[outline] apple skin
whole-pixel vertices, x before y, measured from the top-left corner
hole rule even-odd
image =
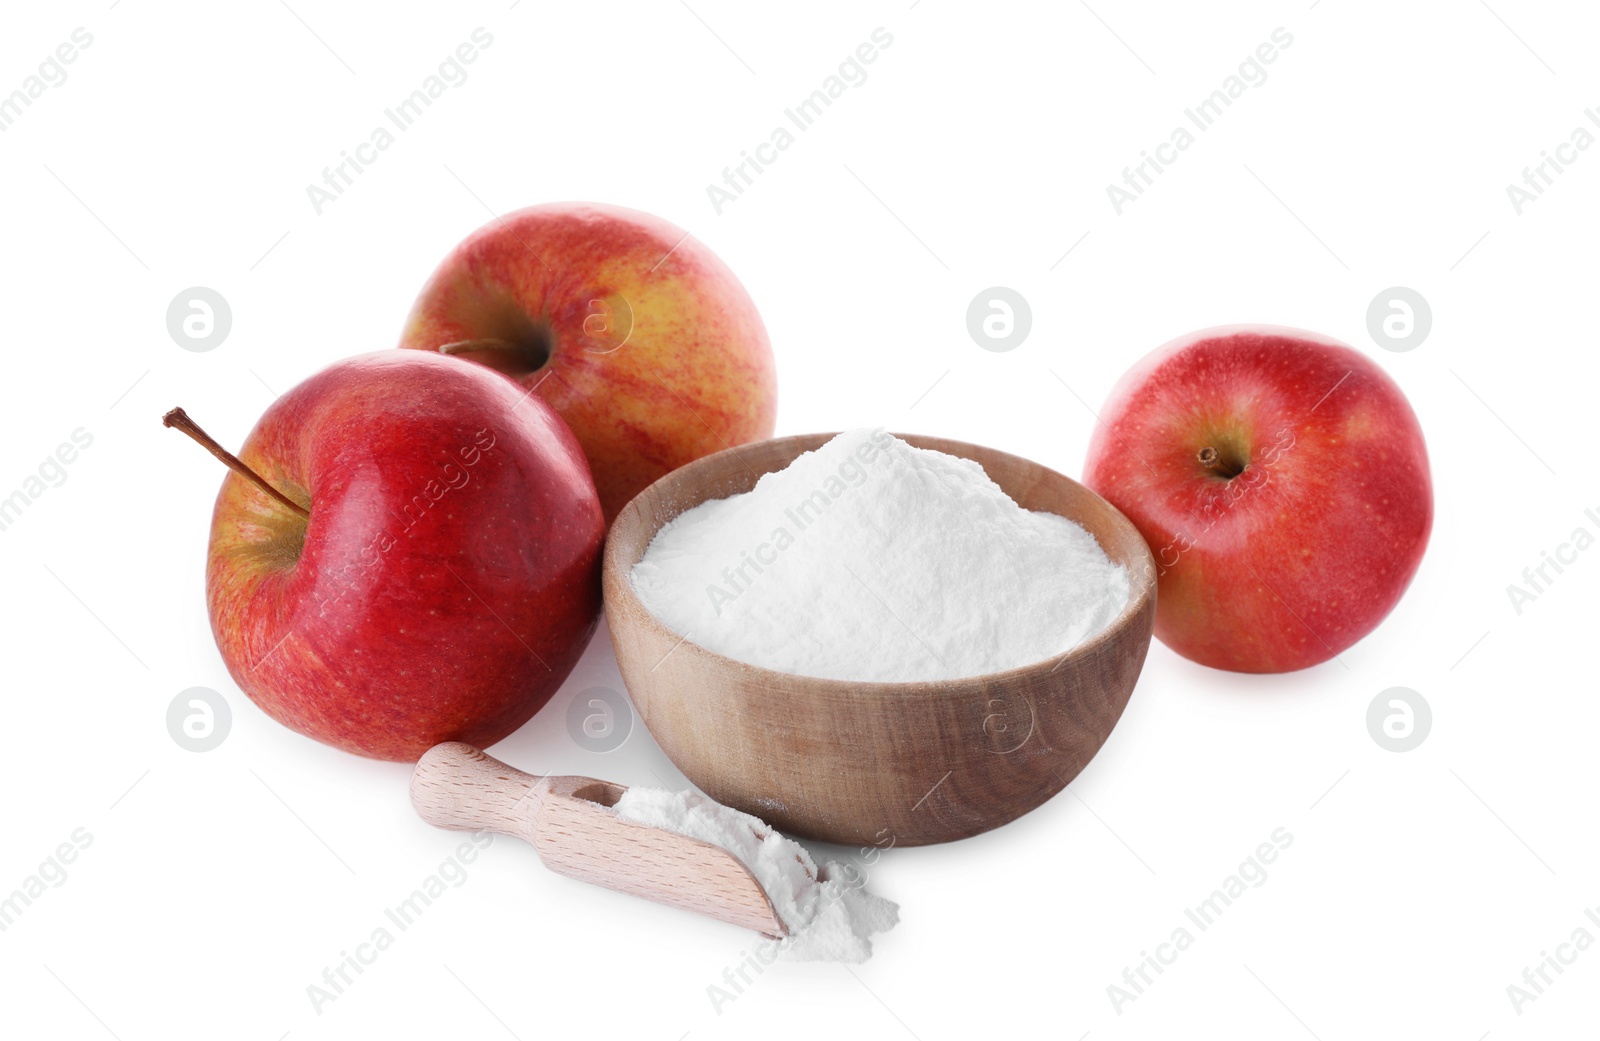
[[[1421,425],[1397,385],[1374,363],[1346,345],[1314,333],[1272,326],[1234,326],[1203,330],[1172,341],[1146,357],[1121,379],[1099,417],[1087,457],[1085,483],[1127,515],[1149,542],[1158,572],[1157,637],[1179,654],[1205,665],[1242,672],[1286,672],[1332,659],[1376,627],[1398,602],[1418,568],[1431,531],[1434,499]],[[1200,453],[1209,446],[1220,453],[1213,469],[1201,463]]]
[[[496,340],[515,349],[450,350],[501,370],[550,404],[574,431],[588,459],[608,523],[638,492],[663,475],[701,456],[772,436],[776,411],[776,372],[768,335],[753,302],[734,274],[707,247],[664,220],[638,211],[592,203],[556,203],[527,208],[487,224],[461,243],[441,264],[416,300],[398,345],[433,352],[444,346]]]
[[[553,411],[486,368],[443,356],[386,350],[341,361],[296,386],[267,409],[246,441],[239,457],[271,484],[311,511],[304,521],[247,480],[230,471],[215,503],[208,557],[207,595],[214,637],[232,676],[254,702],[283,725],[334,747],[377,759],[413,761],[434,744],[455,739],[486,747],[516,730],[546,702],[572,669],[594,631],[600,607],[599,564],[604,524],[596,493],[576,439]]]

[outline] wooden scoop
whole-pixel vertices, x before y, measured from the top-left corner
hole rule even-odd
[[[417,763],[410,786],[412,804],[425,822],[451,830],[490,831],[531,842],[547,867],[561,874],[778,937],[789,933],[764,890],[741,861],[723,847],[621,818],[614,807],[626,787],[581,776],[534,776],[508,766],[467,743],[449,742],[432,747]]]

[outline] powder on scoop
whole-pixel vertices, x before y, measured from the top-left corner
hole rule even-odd
[[[844,432],[781,471],[763,475],[751,491],[695,506],[661,528],[630,576],[645,607],[674,631],[713,651],[750,664],[794,674],[849,681],[927,681],[960,678],[1025,666],[1066,651],[1103,630],[1125,607],[1130,585],[1126,568],[1111,562],[1088,531],[1066,518],[1020,508],[972,461],[912,446],[881,429]]]
[[[625,819],[708,842],[728,850],[746,866],[765,891],[790,935],[779,943],[779,956],[790,960],[862,963],[871,956],[870,934],[887,930],[899,922],[897,904],[863,891],[859,874],[837,862],[828,862],[819,870],[807,849],[779,834],[756,817],[717,803],[698,792],[630,787],[616,803],[616,811]]]

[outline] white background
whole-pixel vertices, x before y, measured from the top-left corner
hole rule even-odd
[[[767,11],[720,0],[621,5],[492,2],[358,9],[299,0],[216,6],[125,0],[11,10],[0,38],[0,93],[8,93],[80,25],[95,42],[0,138],[5,346],[0,495],[11,493],[80,425],[95,442],[1,537],[6,733],[0,893],[20,884],[77,827],[94,837],[67,874],[0,934],[0,1034],[86,1038],[603,1037],[1026,1036],[1565,1038],[1594,1027],[1600,947],[1588,950],[1519,1015],[1506,988],[1580,926],[1599,901],[1593,655],[1600,551],[1590,551],[1518,615],[1505,589],[1600,509],[1594,460],[1596,148],[1518,216],[1505,191],[1600,105],[1593,10],[1547,3],[1321,3],[969,5],[933,0]],[[728,261],[761,307],[778,357],[781,434],[872,424],[992,444],[1077,476],[1100,400],[1132,361],[1174,335],[1217,323],[1260,320],[1320,330],[1368,352],[1404,387],[1428,434],[1438,507],[1433,541],[1410,593],[1373,637],[1303,674],[1256,678],[1209,671],[1157,646],[1112,740],[1069,790],[1013,826],[951,846],[893,851],[872,868],[872,889],[901,903],[903,921],[865,966],[777,965],[718,1013],[706,994],[753,936],[552,875],[528,847],[501,839],[336,1001],[315,1013],[305,990],[447,858],[462,837],[423,826],[407,805],[405,765],[363,761],[286,732],[243,698],[216,655],[204,617],[203,560],[218,467],[158,420],[177,403],[235,447],[275,395],[342,355],[392,346],[415,291],[448,248],[495,213],[562,198],[612,201],[664,215]],[[620,683],[603,630],[562,693],[495,753],[521,767],[648,784],[683,780],[640,729],[615,753],[585,752],[564,726],[574,692]],[[304,192],[479,25],[494,41],[455,87],[319,217]],[[719,216],[705,190],[881,25],[894,40],[855,86]],[[1145,195],[1117,216],[1105,191],[1281,25],[1294,43]],[[1114,1010],[1106,991],[1279,826],[1294,845],[1135,1002]],[[1009,354],[980,351],[964,328],[968,302],[995,284],[1020,290],[1033,305],[1032,335]],[[181,351],[164,325],[169,300],[196,284],[220,290],[234,309],[232,335],[211,353]],[[175,693],[195,685],[222,691],[235,713],[228,740],[203,755],[175,745],[163,720]],[[1394,285],[1416,288],[1433,306],[1432,334],[1411,353],[1381,351],[1365,331],[1368,303]],[[1364,725],[1374,695],[1402,684],[1433,705],[1433,733],[1411,753],[1379,749]]]

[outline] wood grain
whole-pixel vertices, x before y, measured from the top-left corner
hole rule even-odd
[[[1152,633],[1156,592],[1154,560],[1134,526],[1104,499],[1068,477],[1017,456],[956,441],[901,434],[911,444],[974,460],[1021,506],[1069,517],[1092,533],[1111,559],[1129,569],[1130,597],[1125,609],[1106,630],[1073,650],[1028,667],[968,679],[912,683],[854,683],[797,676],[743,664],[700,647],[654,618],[637,598],[628,575],[662,525],[701,502],[748,491],[762,474],[780,469],[835,435],[815,434],[770,440],[710,455],[669,474],[635,498],[615,520],[608,539],[603,575],[609,629],[623,679],[649,731],[681,771],[712,798],[755,815],[793,836],[859,846],[918,845],[966,838],[1012,821],[1055,795],[1088,764],[1115,726],[1140,674]]]
[[[627,788],[587,777],[530,775],[505,764],[468,744],[453,742],[436,745],[421,757],[412,775],[411,798],[416,811],[426,822],[451,830],[488,831],[532,842],[545,866],[564,875],[778,937],[788,934],[765,892],[740,860],[719,846],[624,819],[612,808]]]

